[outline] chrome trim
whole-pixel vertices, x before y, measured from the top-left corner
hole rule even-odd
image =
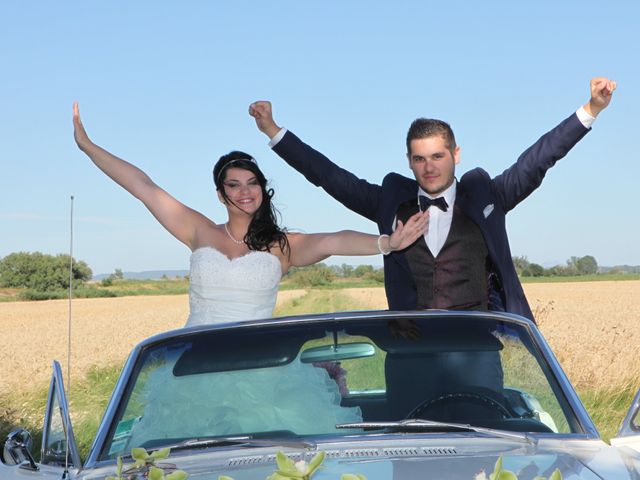
[[[53,399],[53,395],[56,395],[62,418],[67,440],[66,448],[68,449],[70,457],[69,459],[70,465],[78,469],[82,469],[82,464],[77,447],[70,417],[67,400],[65,392],[61,367],[58,361],[54,360],[52,366],[53,371],[48,395],[43,430],[41,452],[41,459],[45,457],[45,448],[47,444],[51,417],[55,412],[52,411]]]
[[[141,341],[131,352],[121,372],[100,424],[85,464],[85,468],[93,468],[97,466],[116,463],[110,460],[98,460],[98,455],[105,445],[106,437],[135,365],[144,350],[155,345],[171,339],[189,338],[202,332],[254,329],[266,326],[280,325],[297,325],[307,323],[313,324],[339,322],[343,323],[363,319],[390,319],[424,317],[442,318],[462,316],[501,321],[525,327],[531,334],[533,343],[540,349],[548,364],[550,372],[556,377],[557,382],[584,433],[554,434],[553,438],[582,439],[600,439],[599,433],[553,353],[536,326],[530,319],[514,314],[503,312],[479,311],[427,310],[405,311],[373,310],[371,311],[354,311],[301,315],[209,325],[201,325],[176,329],[158,334]],[[547,437],[547,434],[535,434],[539,438]]]
[[[18,429],[9,433],[6,438],[0,455],[2,463],[9,465],[16,465],[20,468],[31,471],[38,471],[39,469],[31,454],[32,442],[31,433],[24,429]]]

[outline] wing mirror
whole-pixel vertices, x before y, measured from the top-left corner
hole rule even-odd
[[[31,434],[27,430],[21,429],[13,431],[7,435],[0,458],[7,465],[18,465],[23,468],[37,472],[38,468],[31,454],[32,440]]]

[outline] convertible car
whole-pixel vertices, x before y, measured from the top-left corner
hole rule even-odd
[[[88,455],[82,460],[76,447],[59,365],[54,362],[39,462],[32,457],[30,433],[17,429],[6,438],[0,462],[0,479],[79,479],[132,478],[134,460],[147,456],[159,468],[154,479],[179,469],[194,479],[215,480],[222,475],[240,479],[263,479],[279,469],[281,477],[302,478],[318,466],[313,478],[340,479],[343,474],[363,475],[370,480],[434,478],[471,480],[491,474],[496,464],[521,480],[539,478],[640,480],[638,395],[611,446],[603,441],[543,337],[531,321],[517,316],[490,312],[400,312],[378,311],[310,315],[180,329],[151,337],[135,347],[124,366]]]

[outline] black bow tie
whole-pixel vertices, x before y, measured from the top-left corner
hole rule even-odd
[[[430,206],[434,206],[440,209],[444,212],[446,212],[448,208],[448,205],[444,197],[440,197],[433,199],[427,197],[423,195],[419,195],[419,202],[421,211],[426,211]]]

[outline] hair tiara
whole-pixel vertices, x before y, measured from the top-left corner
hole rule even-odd
[[[217,179],[216,179],[219,184],[223,172],[234,164],[243,161],[247,161],[252,163],[256,165],[257,167],[257,162],[254,158],[250,157],[246,158],[239,158],[231,160],[224,165],[220,170],[218,173]]]

